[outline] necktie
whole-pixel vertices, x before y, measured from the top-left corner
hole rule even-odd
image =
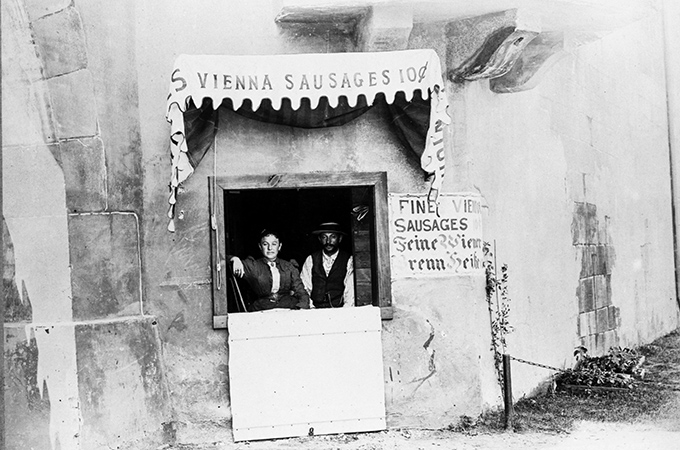
[[[269,266],[270,270],[272,274],[272,293],[277,293],[280,287],[280,275],[279,271],[276,266],[276,263],[271,261],[266,262]]]

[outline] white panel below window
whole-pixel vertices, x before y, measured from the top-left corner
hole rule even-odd
[[[303,310],[299,311],[281,310],[228,315],[229,345],[229,376],[234,439],[238,441],[303,436],[314,434],[325,434],[385,430],[384,382],[382,357],[380,308],[367,306],[352,308]]]

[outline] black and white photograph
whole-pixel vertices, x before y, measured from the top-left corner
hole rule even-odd
[[[0,184],[3,352],[0,450],[675,450],[680,448],[680,0],[1,0]]]

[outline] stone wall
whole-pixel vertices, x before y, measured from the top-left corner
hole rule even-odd
[[[584,344],[593,355],[605,353],[611,345],[632,346],[648,342],[678,326],[678,305],[675,291],[669,155],[665,96],[664,55],[660,12],[653,9],[647,17],[582,46],[568,48],[533,90],[511,94],[493,94],[483,82],[469,84],[455,95],[454,111],[466,118],[459,134],[463,180],[477,187],[487,200],[489,212],[484,228],[488,241],[495,241],[497,262],[508,264],[512,302],[510,321],[516,329],[508,338],[509,352],[521,358],[559,367],[572,365],[573,347]],[[530,392],[550,374],[530,366],[515,363],[513,377],[517,395]]]
[[[5,304],[5,408],[6,448],[87,448],[163,438],[163,422],[170,422],[161,347],[154,318],[144,312],[141,252],[142,179],[135,56],[134,2],[82,2],[11,0],[2,4],[3,236]]]

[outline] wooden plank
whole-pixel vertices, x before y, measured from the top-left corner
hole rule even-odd
[[[380,309],[372,307],[324,309],[295,311],[285,310],[229,315],[229,379],[234,441],[300,436],[311,434],[324,434],[382,430],[386,428],[385,417],[383,360],[382,355]]]
[[[391,305],[391,275],[389,249],[388,234],[389,227],[387,197],[387,182],[386,173],[382,172],[376,184],[374,190],[374,199],[375,215],[374,232],[376,247],[376,261],[375,259],[378,302],[379,306],[383,307]]]
[[[223,186],[228,186],[229,190],[252,189],[280,189],[326,187],[332,186],[337,187],[366,186],[364,185],[372,186],[376,184],[376,179],[379,183],[381,177],[386,177],[384,172],[324,172],[322,173],[300,173],[294,174],[288,173],[284,173],[265,175],[250,175],[223,177],[217,177],[217,183]]]
[[[392,320],[394,315],[392,306],[383,306],[380,308],[381,312],[381,319],[384,320]]]
[[[224,251],[225,247],[225,232],[224,199],[223,190],[214,177],[208,177],[209,202],[211,218],[211,230],[210,234],[211,244],[211,256],[212,262],[211,266],[212,278],[213,310],[213,328],[216,329],[226,328],[226,320],[217,319],[226,315],[228,311],[227,288],[227,278],[226,271],[228,268],[225,259]],[[213,230],[213,223],[215,227]]]
[[[227,328],[227,316],[226,314],[224,315],[213,315],[213,328],[216,329],[223,329]]]
[[[230,319],[230,342],[245,338],[250,340],[265,338],[272,336],[286,336],[282,330],[292,330],[291,336],[298,337],[308,335],[339,334],[362,332],[367,330],[376,331],[381,331],[381,324],[376,315],[362,310],[377,310],[378,308],[368,306],[361,308],[315,309],[301,310],[293,310],[285,309],[260,311],[248,313],[243,313],[249,318]],[[318,311],[326,312],[318,315]]]
[[[370,268],[366,269],[357,269],[355,266],[355,276],[356,282],[357,284],[361,283],[369,285],[371,285],[371,270]]]
[[[371,243],[370,223],[373,217],[372,210],[373,208],[371,194],[373,187],[361,186],[352,189],[352,207],[365,207],[369,209],[368,213],[361,220],[357,220],[357,215],[353,215],[352,228],[353,256],[355,287],[355,305],[359,306],[377,304],[377,297],[374,298],[374,290],[371,281],[372,266]]]

